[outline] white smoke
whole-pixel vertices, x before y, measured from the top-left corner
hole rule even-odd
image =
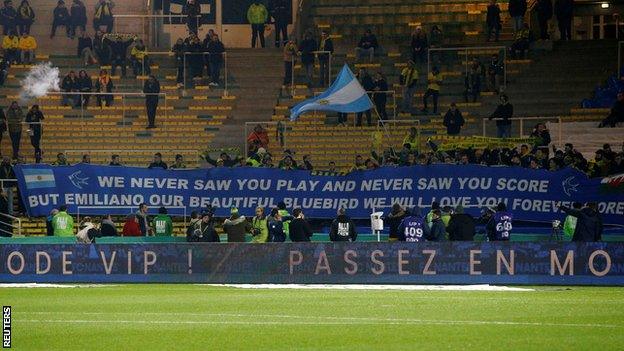
[[[51,92],[60,90],[59,86],[60,80],[58,67],[52,67],[52,63],[48,62],[38,64],[29,71],[26,76],[21,82],[20,100],[24,103],[32,99],[35,99],[46,95]]]

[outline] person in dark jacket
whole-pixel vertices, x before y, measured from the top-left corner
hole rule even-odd
[[[214,227],[212,219],[212,214],[207,211],[201,214],[201,220],[195,222],[193,226],[190,231],[190,236],[187,232],[187,242],[220,242],[220,238]]]
[[[22,0],[17,10],[17,14],[16,23],[19,29],[19,34],[22,35],[25,33],[30,33],[30,29],[33,23],[35,18],[35,14],[33,9],[27,0]]]
[[[379,115],[382,120],[388,120],[388,117],[386,109],[387,99],[388,84],[386,79],[381,71],[380,71],[375,74],[373,89],[373,101]]]
[[[497,43],[499,39],[499,34],[502,27],[500,15],[501,11],[499,6],[496,2],[496,0],[491,0],[489,5],[487,7],[486,21],[487,33],[487,42],[491,41],[492,37],[492,34],[494,34],[494,38]]]
[[[548,21],[552,18],[553,14],[553,8],[551,0],[538,0],[536,7],[537,7],[538,23],[540,30],[540,39],[545,40],[551,39],[548,31]]]
[[[603,225],[602,219],[598,211],[598,205],[594,202],[589,202],[581,209],[575,209],[562,206],[558,206],[562,211],[569,215],[577,218],[577,222],[572,241],[581,242],[594,242],[601,241],[602,237]]]
[[[331,241],[348,241],[352,242],[356,241],[357,235],[355,229],[355,225],[349,216],[346,215],[346,211],[343,207],[337,210],[337,217],[332,223],[330,229],[329,236]]]
[[[59,0],[56,7],[53,12],[53,20],[51,33],[50,38],[54,37],[58,26],[65,26],[67,35],[67,37],[71,37],[71,33],[70,16],[69,12],[63,0]]]
[[[506,204],[501,202],[497,206],[495,210],[491,209],[487,209],[488,213],[486,228],[488,239],[490,241],[509,241],[511,236],[513,216],[511,212],[507,211]]]
[[[398,229],[399,231],[399,226],[407,214],[400,204],[394,203],[392,207],[391,211],[386,218],[389,228],[389,242],[397,241],[399,237]]]
[[[104,40],[104,34],[98,30],[94,36],[93,41],[93,50],[97,58],[102,65],[108,65],[110,62],[110,49],[108,45]]]
[[[93,45],[93,41],[90,36],[87,35],[86,31],[83,31],[78,39],[77,56],[81,58],[85,67],[92,64],[96,64],[98,61],[94,49]]]
[[[91,78],[85,70],[81,70],[78,75],[77,82],[78,87],[78,91],[85,94],[80,96],[80,101],[79,105],[84,107],[88,106],[90,98],[90,94],[93,90],[93,83]]]
[[[291,15],[290,6],[291,2],[286,0],[270,0],[269,3],[268,9],[271,17],[273,18],[275,29],[275,48],[280,47],[280,44],[285,45],[288,41],[288,37],[287,28]],[[281,35],[281,41],[279,40]]]
[[[617,99],[612,107],[608,116],[599,124],[598,128],[608,127],[614,128],[619,123],[624,123],[624,92],[619,92],[617,95]]]
[[[313,234],[310,224],[305,220],[305,216],[300,208],[294,209],[292,214],[294,219],[290,222],[289,227],[289,236],[292,242],[310,242]]]
[[[52,225],[52,218],[60,211],[57,209],[52,209],[49,215],[49,216],[46,217],[46,235],[49,236],[54,236],[54,228]]]
[[[176,69],[177,69],[176,82],[179,85],[183,84],[184,78],[184,55],[186,48],[184,42],[182,38],[178,38],[171,50],[174,54]]]
[[[160,88],[160,84],[154,75],[150,75],[148,80],[144,83],[143,92],[145,96],[146,107],[148,123],[147,125],[147,129],[155,128],[155,121],[156,115],[159,99]]]
[[[136,213],[136,217],[142,236],[146,236],[150,235],[151,229],[149,223],[151,222],[148,217],[148,208],[147,204],[143,203],[141,203],[137,212]]]
[[[182,14],[187,16],[187,26],[190,34],[191,33],[197,34],[201,19],[199,16],[201,15],[201,10],[199,2],[196,0],[188,0],[183,8]]]
[[[18,13],[13,6],[12,1],[8,0],[4,2],[4,7],[0,11],[0,17],[2,21],[3,31],[3,35],[8,35],[8,34],[16,32],[16,27],[18,19]]]
[[[219,86],[220,82],[220,73],[224,58],[223,57],[223,53],[225,52],[225,48],[223,44],[220,40],[218,35],[214,34],[211,39],[207,46],[209,67],[210,72],[211,81],[208,85],[215,86]]]
[[[513,117],[513,105],[509,101],[507,95],[503,94],[500,97],[500,103],[495,110],[488,119],[491,120],[495,118],[500,119],[496,121],[497,131],[497,138],[511,138],[511,125],[512,123],[510,119]]]
[[[518,31],[522,28],[524,21],[524,16],[526,12],[527,8],[527,0],[509,0],[508,10],[509,14],[512,19],[513,28],[514,32]]]
[[[230,218],[226,219],[223,224],[223,229],[227,236],[228,242],[245,242],[246,234],[251,232],[252,228],[250,223],[247,221],[245,216],[241,216],[237,208],[232,208]]]
[[[76,34],[76,29],[80,28],[83,34],[86,30],[86,25],[87,21],[86,8],[84,4],[81,0],[73,0],[72,5],[70,9],[70,25],[71,23],[70,37],[74,38]]]
[[[365,68],[360,68],[359,72],[357,77],[364,90],[368,92],[375,90],[375,84],[373,80],[366,70]],[[372,120],[371,111],[370,109],[363,112],[358,112],[356,115],[356,126],[362,126],[362,120],[363,114],[366,114],[367,121],[367,125],[370,126],[372,125]],[[372,97],[372,93],[368,93],[369,97]]]
[[[472,97],[472,102],[475,103],[480,95],[481,91],[481,81],[484,74],[483,66],[481,64],[479,60],[475,57],[472,61],[470,65],[469,69],[465,77],[465,85],[464,98],[465,102],[469,102],[469,97]]]
[[[70,71],[63,79],[61,83],[61,90],[65,93],[70,93],[78,91],[78,80],[76,75],[74,71]],[[65,106],[71,105],[70,106],[74,107],[79,105],[79,95],[71,94],[63,94],[62,99],[62,105]]]
[[[429,236],[427,237],[428,241],[447,241],[446,236],[446,229],[443,221],[441,217],[441,211],[438,209],[432,211],[432,219]]]
[[[300,53],[301,58],[301,62],[304,67],[306,76],[306,83],[311,90],[313,83],[313,77],[315,57],[314,51],[316,51],[318,46],[316,42],[313,38],[311,32],[305,32],[304,38],[300,44],[298,49]]]
[[[39,105],[34,104],[26,115],[25,122],[29,122],[29,132],[31,143],[34,149],[35,155],[35,163],[41,163],[41,151],[42,123],[44,119],[43,114],[39,108]]]
[[[422,64],[427,62],[427,55],[428,41],[426,33],[423,31],[421,26],[418,26],[412,35],[411,40],[411,55],[412,61]]]
[[[103,237],[107,237],[118,236],[118,233],[115,224],[112,219],[111,215],[107,215],[102,218],[100,225],[100,236]]]
[[[406,209],[406,215],[400,223],[397,230],[398,236],[397,241],[413,242],[422,242],[429,238],[430,238],[430,229],[425,220],[420,213],[420,209],[416,207],[408,211]]]
[[[121,35],[116,35],[112,41],[109,36],[105,36],[104,43],[108,45],[110,49],[111,55],[111,75],[115,75],[117,65],[121,67],[122,78],[126,78],[127,56],[127,52],[129,47],[135,39],[133,38],[125,38]]]
[[[449,241],[472,241],[474,237],[475,233],[475,221],[473,217],[468,214],[464,213],[464,208],[461,206],[457,206],[454,213],[452,214],[447,227],[446,230],[449,235]]]
[[[555,3],[554,11],[557,18],[560,35],[561,40],[572,40],[572,24],[574,8],[574,0],[556,0]]]
[[[465,121],[461,113],[454,102],[453,102],[444,117],[443,124],[447,129],[447,135],[460,135],[461,127],[464,125]]]
[[[284,232],[283,223],[283,219],[281,214],[278,208],[273,208],[271,213],[269,217],[268,224],[269,236],[267,242],[283,242],[286,240],[286,236]]]
[[[330,68],[329,64],[330,56],[333,55],[334,49],[333,42],[329,35],[328,30],[322,30],[321,35],[318,51],[323,51],[329,53],[320,53],[317,55],[319,63],[319,69],[320,86],[324,87],[330,84]]]
[[[101,26],[106,26],[106,33],[111,33],[113,28],[114,20],[112,11],[113,5],[111,1],[107,0],[99,0],[98,4],[96,5],[95,10],[93,17],[93,25],[95,30],[98,31],[100,30]]]
[[[362,56],[369,55],[369,61],[372,62],[375,54],[379,46],[377,39],[370,29],[367,29],[364,34],[360,39],[356,48],[356,56],[359,61]]]

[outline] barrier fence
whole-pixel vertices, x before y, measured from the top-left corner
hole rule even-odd
[[[153,47],[162,47],[165,43],[161,42],[161,38],[158,34],[162,33],[162,27],[166,18],[171,25],[173,19],[178,19],[182,22],[189,17],[188,15],[162,14],[116,14],[112,16],[115,19],[113,25],[113,32],[117,32],[117,29],[120,27],[119,22],[120,20],[140,22],[141,32],[141,37],[145,40],[149,38],[149,44]],[[201,15],[196,16],[197,26],[199,28],[201,21]]]
[[[560,147],[562,144],[562,118],[558,116],[556,117],[522,117],[510,118],[509,121],[512,121],[512,132],[513,130],[513,122],[517,122],[517,133],[519,138],[522,138],[530,136],[530,132],[525,134],[525,121],[535,121],[535,123],[546,123],[546,121],[557,121],[558,129],[556,137],[557,143]],[[495,118],[491,120],[484,118],[482,120],[482,137],[488,137],[487,128],[487,122],[493,123],[503,120],[502,118]],[[531,131],[535,125],[531,125],[530,127]]]

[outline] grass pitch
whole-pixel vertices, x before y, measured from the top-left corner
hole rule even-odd
[[[65,288],[0,288],[0,303],[12,306],[12,343],[15,350],[347,350],[438,350],[442,349],[481,350],[572,350],[581,349],[622,350],[624,346],[624,288],[537,287],[535,291],[516,292],[466,291],[397,291],[257,289],[253,290],[195,285],[116,285],[112,286]]]

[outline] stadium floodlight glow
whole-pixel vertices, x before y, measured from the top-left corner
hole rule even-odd
[[[601,6],[601,8],[606,9],[610,7],[610,4],[605,2],[606,3],[602,3]]]

